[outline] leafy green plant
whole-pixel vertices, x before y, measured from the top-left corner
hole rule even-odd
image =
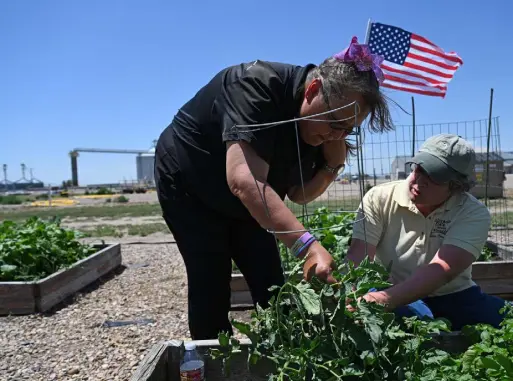
[[[69,266],[95,252],[93,247],[79,242],[80,234],[74,231],[62,228],[58,219],[44,221],[36,217],[32,217],[19,224],[12,221],[4,221],[0,226],[0,281],[34,281],[46,277],[61,269]]]
[[[462,334],[468,337],[473,344],[464,353],[454,354],[441,349],[433,339],[437,335],[451,330],[449,322],[443,319],[396,318],[394,314],[386,311],[383,306],[358,299],[372,288],[387,287],[388,272],[381,266],[366,259],[355,270],[350,263],[343,265],[333,274],[338,283],[331,285],[326,284],[315,278],[308,283],[302,279],[300,262],[294,269],[291,276],[283,286],[274,288],[275,295],[266,309],[258,307],[249,323],[232,320],[232,325],[249,338],[251,343],[248,353],[248,364],[254,365],[263,360],[273,364],[275,371],[268,375],[270,380],[304,381],[347,380],[379,381],[383,380],[442,381],[513,380],[513,307],[505,307],[506,317],[500,330],[484,324],[465,328]],[[220,348],[211,350],[211,356],[222,361],[226,373],[230,373],[230,361],[233,354],[241,351],[240,340],[223,333],[219,335]]]
[[[480,258],[479,256],[478,261],[482,261],[486,262],[487,261],[492,261],[496,255],[491,249],[486,246],[484,246],[481,253]]]
[[[340,212],[331,212],[325,207],[319,207],[311,216],[299,217],[307,231],[308,229],[333,257],[336,263],[340,263],[344,258],[347,251],[352,234],[353,228],[353,223],[356,217],[356,213]],[[287,247],[280,242],[280,253],[282,260],[286,265],[286,267],[290,268],[298,263],[298,259],[292,256]]]
[[[232,325],[251,340],[248,356],[248,364],[254,364],[263,360],[271,362],[276,370],[267,379],[295,381],[348,380],[379,381],[384,380],[441,381],[513,380],[513,307],[507,306],[504,311],[508,314],[499,330],[484,324],[465,328],[462,333],[474,343],[463,353],[457,354],[449,353],[437,347],[433,341],[434,336],[450,330],[450,323],[442,318],[434,320],[413,318],[399,319],[379,305],[357,299],[373,288],[388,288],[388,272],[381,266],[365,259],[356,270],[350,263],[342,263],[348,247],[355,214],[330,213],[324,208],[320,208],[303,223],[310,230],[335,258],[338,268],[333,274],[338,283],[327,285],[315,278],[310,283],[302,279],[302,261],[291,257],[283,245],[280,246],[282,259],[294,266],[285,285],[273,288],[275,294],[266,310],[257,306],[250,323],[233,320]],[[227,373],[230,369],[231,354],[241,351],[240,341],[223,333],[219,335],[220,348],[212,350],[211,357],[222,360]],[[490,260],[493,254],[486,246],[480,260]]]
[[[101,187],[93,194],[100,195],[110,195],[114,193],[107,188],[105,187]]]
[[[19,205],[23,203],[24,202],[24,198],[21,197],[16,195],[0,195],[0,205]]]
[[[356,217],[356,213],[340,212],[331,212],[325,207],[321,207],[316,209],[312,215],[298,217],[305,227],[305,229],[310,231],[316,238],[332,255],[336,263],[340,263],[348,249],[352,233],[352,224]],[[279,247],[280,255],[283,265],[286,270],[290,270],[299,261],[290,252],[284,244],[280,242]],[[235,263],[232,263],[232,271],[235,272],[239,271]]]
[[[465,335],[473,339],[474,342],[456,364],[458,372],[466,374],[474,375],[476,380],[488,380],[492,381],[507,380],[513,380],[513,307],[507,304],[504,309],[506,316],[498,329],[485,324],[481,324],[465,327],[463,331]]]
[[[126,196],[122,195],[119,196],[114,199],[114,202],[121,203],[125,203],[129,202],[129,200]]]
[[[357,299],[373,288],[388,287],[388,273],[381,265],[364,260],[356,270],[351,264],[345,264],[333,274],[338,283],[331,285],[325,284],[317,279],[307,282],[302,279],[301,263],[297,264],[285,285],[276,289],[268,309],[257,308],[250,324],[232,320],[232,325],[252,341],[248,360],[252,365],[263,358],[275,364],[276,372],[270,376],[269,380],[393,380],[405,380],[425,369],[438,356],[443,355],[437,350],[427,346],[432,339],[432,334],[450,330],[446,320],[423,321],[416,318],[406,319],[402,323],[396,320],[395,315],[384,311],[384,307]],[[228,371],[231,354],[239,350],[239,340],[222,333],[219,338],[221,349],[212,351],[212,357],[222,359]],[[353,309],[347,309],[348,300]]]

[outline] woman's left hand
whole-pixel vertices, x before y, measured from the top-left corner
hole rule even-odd
[[[328,166],[332,167],[336,167],[340,165],[345,163],[347,151],[346,150],[346,144],[345,140],[328,140],[323,143],[323,151],[324,157]]]

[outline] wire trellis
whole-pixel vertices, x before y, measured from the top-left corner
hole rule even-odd
[[[245,132],[254,132],[276,127],[281,125],[285,125],[289,128],[293,125],[295,129],[296,143],[300,177],[300,184],[304,200],[306,200],[305,187],[301,162],[300,135],[297,121],[306,120],[322,123],[346,122],[353,119],[353,129],[347,131],[347,136],[354,137],[357,151],[356,155],[358,168],[358,173],[363,176],[364,172],[363,150],[359,149],[363,146],[362,130],[364,129],[357,125],[357,118],[360,108],[357,102],[352,103],[320,113],[308,116],[274,122],[246,125],[234,125],[233,128],[237,134]],[[343,213],[358,214],[362,216],[352,221],[326,227],[315,228],[296,230],[281,231],[271,228],[265,229],[274,236],[278,251],[280,251],[278,235],[285,234],[335,229],[336,228],[359,222],[363,222],[364,237],[366,237],[365,217],[364,210],[362,205],[361,209],[349,210],[338,209],[336,210],[329,210],[328,213],[341,214]],[[320,116],[331,114],[339,110],[347,109],[354,106],[354,111],[353,115],[343,119],[315,119]],[[265,196],[260,188],[258,181],[254,174],[252,173],[260,197],[266,212],[267,218],[271,221],[271,214]],[[308,222],[308,218],[313,215],[309,213],[306,203],[302,207],[302,212],[298,219]],[[363,196],[365,192],[365,188],[362,182],[359,189],[361,202],[363,202]],[[367,255],[367,245],[365,245],[365,255]],[[288,267],[288,263],[284,263],[285,267]],[[336,131],[340,129],[332,128]],[[287,262],[289,257],[287,256]]]
[[[394,130],[384,133],[368,134],[359,151],[364,153],[364,158],[360,157],[360,162],[347,162],[345,172],[328,187],[326,191],[316,200],[311,203],[310,209],[316,205],[325,206],[330,210],[353,209],[360,203],[362,186],[366,191],[376,185],[406,178],[412,169],[406,163],[415,153],[427,138],[442,133],[450,133],[457,134],[471,143],[476,152],[475,179],[477,184],[468,192],[488,206],[492,219],[488,239],[492,244],[499,245],[504,248],[501,255],[505,259],[513,259],[513,238],[511,233],[513,226],[513,206],[511,202],[513,195],[513,152],[505,152],[501,147],[499,117],[457,122],[408,125],[396,125]],[[296,205],[287,200],[287,206],[297,214],[301,212]]]

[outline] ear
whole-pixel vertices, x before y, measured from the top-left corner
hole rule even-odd
[[[320,95],[320,91],[322,87],[322,83],[320,79],[316,78],[315,77],[308,85],[305,90],[305,95],[304,93],[305,100],[309,103],[311,103],[316,96]]]

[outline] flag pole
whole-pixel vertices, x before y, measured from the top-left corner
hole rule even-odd
[[[411,98],[412,108],[412,157],[416,156],[415,155],[415,150],[416,130],[415,111],[415,103],[413,95]]]
[[[366,31],[365,40],[364,44],[368,44],[370,36],[370,32],[372,24],[372,19],[370,18],[369,17]]]
[[[487,140],[486,163],[486,172],[485,195],[485,204],[488,208],[488,197],[489,177],[489,161],[490,145],[490,141],[492,125],[492,120],[493,96],[494,90],[495,89],[491,88],[490,96],[489,115],[488,123]]]

